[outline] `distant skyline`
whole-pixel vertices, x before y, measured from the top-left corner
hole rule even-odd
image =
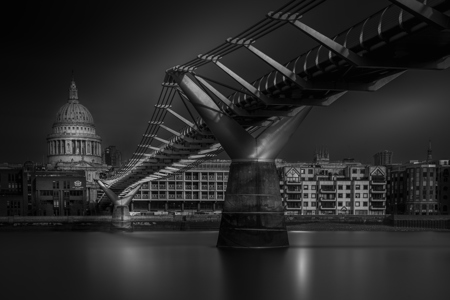
[[[221,1],[194,0],[190,1],[162,1],[157,4],[141,1],[114,2],[60,1],[51,3],[23,2],[10,4],[7,10],[13,21],[2,20],[2,34],[6,42],[2,48],[0,129],[1,135],[0,162],[22,163],[29,159],[40,163],[47,154],[46,136],[50,133],[58,109],[67,102],[72,70],[78,87],[80,103],[87,107],[93,116],[97,132],[101,136],[103,148],[113,145],[122,152],[124,160],[130,158],[140,141],[159,95],[166,69],[185,62],[213,48],[228,38],[239,33],[263,18],[267,12],[277,9],[287,2],[274,0],[252,1],[239,0]],[[440,71],[410,70],[375,93],[349,92],[328,108],[314,108],[278,158],[293,161],[312,161],[315,148],[327,147],[331,161],[353,158],[364,163],[372,163],[374,153],[385,150],[393,151],[393,162],[426,159],[429,139],[432,143],[434,159],[450,158],[449,130],[450,126],[450,70]],[[389,4],[387,0],[368,1],[348,0],[334,0],[322,4],[306,16],[312,26],[331,36],[345,29]],[[309,40],[299,32],[292,31],[294,37],[307,47]],[[290,51],[299,55],[305,51],[293,43]],[[277,43],[268,48],[276,54]],[[282,57],[283,62],[293,57]]]

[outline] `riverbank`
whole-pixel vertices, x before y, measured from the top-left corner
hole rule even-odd
[[[432,228],[410,227],[397,227],[389,225],[377,224],[360,224],[338,223],[304,223],[306,224],[290,225],[287,226],[288,231],[373,231],[396,232],[408,232],[427,231],[431,231],[450,232],[450,229],[442,228]]]
[[[338,215],[300,216],[292,216],[286,215],[286,223],[288,231],[400,231],[443,231],[450,232],[450,216],[342,216]],[[111,216],[15,216],[13,217],[0,217],[0,231],[110,231],[115,229],[111,226]],[[132,231],[219,231],[221,214],[199,214],[195,215],[132,216]]]

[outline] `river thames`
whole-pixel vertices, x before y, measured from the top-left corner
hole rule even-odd
[[[1,294],[13,299],[230,299],[450,299],[450,232],[304,232],[289,232],[291,246],[285,249],[223,250],[215,248],[218,232],[140,232],[118,233],[96,232],[0,232],[1,276]]]

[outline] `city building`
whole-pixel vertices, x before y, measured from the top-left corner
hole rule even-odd
[[[388,195],[387,200],[388,212],[394,214],[425,215],[448,214],[450,205],[449,200],[449,186],[448,179],[450,167],[447,160],[434,161],[427,161],[431,158],[429,154],[426,161],[411,161],[407,163],[393,165],[388,167]]]
[[[102,149],[100,136],[96,134],[96,130],[93,117],[89,110],[79,102],[78,91],[73,77],[69,89],[69,97],[68,102],[59,109],[56,115],[56,120],[53,125],[52,129],[52,133],[47,136],[48,152],[47,158],[48,158],[46,169],[50,171],[82,171],[85,173],[87,190],[86,197],[88,202],[93,202],[97,199],[97,195],[99,188],[94,179],[99,179],[103,173],[107,172],[108,168],[102,161]]]
[[[118,169],[123,166],[122,158],[122,154],[120,151],[119,152],[115,146],[107,146],[103,152],[103,162],[111,169],[109,170],[114,170]]]
[[[421,215],[426,215],[449,214],[450,202],[449,198],[450,194],[448,181],[449,171],[449,160],[433,160],[431,142],[430,140],[425,161],[413,160],[406,163],[400,163],[388,165],[387,170],[388,175],[387,178],[388,182],[387,187],[388,191],[387,196],[387,213],[396,214]]]
[[[391,151],[385,150],[377,153],[373,156],[374,158],[374,165],[377,166],[382,166],[391,165],[393,161],[393,152]]]
[[[138,192],[134,197],[132,201],[130,211],[137,212],[164,211],[180,212],[217,211],[222,209],[227,185],[230,161],[226,160],[210,160],[184,173],[176,174],[170,177],[156,181],[150,181],[143,184]]]
[[[71,216],[84,215],[87,208],[86,193],[86,180],[84,171],[81,170],[77,171],[35,171],[31,177],[32,185],[32,194],[34,195],[35,215],[46,216]]]
[[[438,160],[438,166],[439,166],[437,171],[438,177],[438,195],[440,207],[440,214],[446,215],[450,214],[450,184],[449,180],[450,170],[450,160]]]
[[[322,163],[294,163],[277,160],[276,164],[280,175],[280,191],[287,212],[293,214],[334,214],[379,215],[385,214],[386,189],[386,168],[382,166],[377,167],[364,165],[352,160],[345,162],[332,163],[323,161],[330,157],[327,152],[322,150],[316,152],[315,161],[322,161]],[[176,174],[169,178],[144,183],[139,191],[134,197],[131,204],[130,211],[143,213],[160,211],[177,212],[217,211],[222,209],[226,191],[230,161],[226,160],[210,160],[182,174]]]
[[[21,165],[6,164],[0,165],[0,216],[35,216],[44,215],[48,216],[59,215],[81,215],[85,214],[87,208],[86,193],[87,195],[85,173],[81,170],[75,171],[47,170],[41,165],[28,161]]]
[[[397,214],[422,215],[433,215],[439,213],[438,186],[438,166],[430,162],[419,162],[413,161],[407,164],[392,166],[389,171],[389,193],[388,206],[390,206],[390,212]]]
[[[27,215],[27,206],[24,202],[24,189],[23,178],[22,165],[0,164],[0,216]]]
[[[278,167],[280,174],[281,193],[286,210],[290,214],[315,215],[337,214],[354,215],[384,215],[386,207],[386,168],[382,166],[363,165],[352,160],[347,160],[343,162],[317,163],[284,163],[278,162]]]

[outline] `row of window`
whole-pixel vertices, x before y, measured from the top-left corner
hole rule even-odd
[[[303,194],[303,198],[316,198],[317,193],[302,193],[304,194],[299,193],[297,194],[287,194],[288,198],[289,199],[300,199]],[[353,198],[369,198],[369,194],[367,193],[355,193]],[[351,198],[351,193],[347,193],[346,192],[345,197],[343,193],[338,193],[336,198]],[[320,194],[322,197],[322,199],[335,199],[335,196],[332,194]],[[381,196],[374,197],[374,199],[378,199],[380,200],[384,199],[383,195],[379,195]]]
[[[303,190],[307,190],[311,187],[311,190],[316,190],[316,185],[300,185],[298,186],[290,186],[289,185],[288,190],[301,190],[303,187]],[[353,190],[361,190],[361,186],[363,190],[367,190],[369,189],[369,185],[355,185]],[[330,191],[335,189],[335,186],[331,185],[322,185],[321,184],[320,189],[325,190],[330,190]],[[337,185],[337,189],[340,190],[346,189],[351,190],[351,185]],[[383,191],[385,187],[380,187],[376,186],[378,187],[371,187],[375,190],[378,190]]]
[[[141,188],[144,189],[148,189],[151,184],[152,187],[158,184],[163,185],[167,183],[171,184],[175,184],[174,182],[170,182],[170,181],[175,180],[192,180],[196,181],[199,180],[206,181],[210,180],[215,181],[213,180],[227,181],[228,179],[228,172],[222,173],[215,172],[213,173],[185,173],[183,179],[183,174],[179,174],[171,177],[167,179],[167,181],[152,182],[148,183],[144,183]],[[178,184],[182,182],[177,183]]]
[[[76,126],[78,127],[70,126],[62,126],[64,127],[59,127],[55,128],[56,133],[67,131],[74,130],[81,130],[87,132],[93,133],[95,132],[94,128],[86,127],[82,127]]]
[[[216,192],[218,193],[212,192],[189,192],[181,193],[181,192],[174,194],[176,193],[168,193],[162,192],[164,193],[152,193],[151,195],[147,194],[138,194],[134,195],[134,199],[201,199],[224,199],[224,193],[222,192]]]
[[[317,207],[317,202],[310,202],[304,201],[306,202],[288,202],[287,204],[289,208],[302,207]],[[342,202],[344,201],[340,201],[336,203],[338,207],[352,207],[352,202],[348,201]],[[354,202],[355,207],[368,207],[368,202],[363,202],[358,201]],[[322,206],[325,208],[335,208],[335,206],[327,206],[329,207]],[[382,206],[379,207],[382,208]]]
[[[204,184],[198,185],[200,184],[195,184],[185,183],[183,188],[183,186],[182,182],[178,184],[169,184],[168,186],[164,184],[155,185],[151,185],[151,189],[156,191],[159,187],[159,190],[176,190],[174,189],[181,190],[200,190],[198,189],[205,190],[226,190],[227,186],[227,184],[223,183],[213,184],[215,183]],[[146,188],[141,188],[141,190],[145,190],[149,188],[148,187]]]
[[[71,196],[83,196],[83,190],[71,190],[69,191],[63,191],[63,193],[64,197]],[[59,196],[59,191],[49,190],[40,190],[39,192],[40,196],[55,196],[53,197]]]

